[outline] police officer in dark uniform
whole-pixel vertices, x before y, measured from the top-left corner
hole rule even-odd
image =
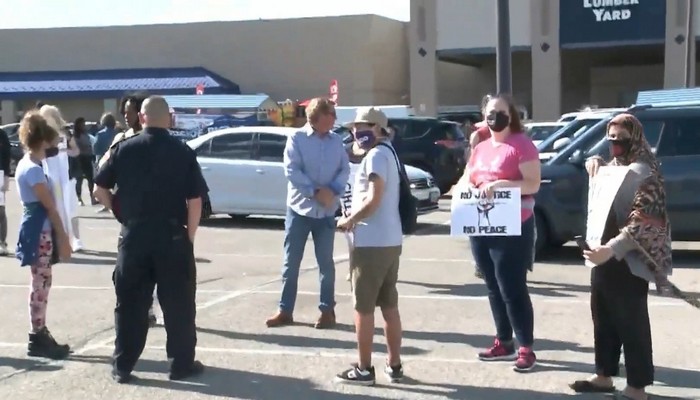
[[[186,145],[169,135],[170,117],[169,106],[162,97],[152,96],[144,101],[139,116],[143,126],[141,134],[126,139],[116,145],[112,154],[95,177],[95,195],[102,204],[112,210],[123,227],[118,242],[117,264],[113,276],[116,295],[115,322],[116,336],[112,375],[118,383],[128,383],[132,377],[131,373],[144,348],[149,324],[148,313],[155,284],[163,313],[167,339],[167,354],[172,358],[169,379],[180,380],[202,373],[204,367],[195,357],[196,334],[195,315],[196,270],[193,251],[193,242],[201,215],[202,198],[208,191],[194,152]],[[112,187],[119,187],[117,209],[113,209]]]

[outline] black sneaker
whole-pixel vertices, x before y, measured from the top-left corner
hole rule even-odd
[[[475,277],[483,280],[484,278],[483,274],[479,268],[476,268],[474,274]]]
[[[334,381],[337,383],[341,383],[354,385],[369,386],[373,386],[376,380],[375,375],[375,371],[374,367],[370,367],[364,370],[359,368],[358,364],[354,363],[356,364],[352,364],[352,368],[346,370],[336,375]]]
[[[384,369],[384,374],[392,383],[396,383],[400,382],[404,375],[403,371],[402,364],[398,364],[397,366],[391,366],[387,364]]]
[[[184,369],[176,369],[171,367],[171,370],[169,376],[170,380],[178,381],[183,380],[200,375],[204,370],[204,365],[199,361],[195,360],[188,368]]]
[[[43,327],[39,332],[29,333],[28,356],[49,358],[55,360],[62,360],[66,358],[70,355],[70,347],[67,345],[62,345],[57,343],[47,328]]]

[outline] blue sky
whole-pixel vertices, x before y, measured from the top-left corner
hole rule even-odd
[[[207,21],[224,21],[310,17],[338,15],[369,14],[376,14],[404,21],[409,20],[409,0],[204,0],[0,0],[2,11],[0,18],[0,29],[37,28],[77,26],[96,26],[177,23]]]

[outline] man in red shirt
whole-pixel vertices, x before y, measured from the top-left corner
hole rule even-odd
[[[486,95],[482,100],[481,104],[481,108],[482,114],[483,119],[475,124],[474,125],[475,130],[471,134],[469,140],[470,146],[468,150],[470,152],[480,143],[490,138],[491,137],[491,133],[487,124],[486,120],[486,116],[484,110],[491,98],[491,95]],[[475,262],[475,270],[474,275],[478,278],[483,279],[483,275],[478,265]],[[467,156],[467,162],[470,157]]]

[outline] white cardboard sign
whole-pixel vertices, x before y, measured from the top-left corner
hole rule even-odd
[[[587,215],[586,232],[586,240],[589,246],[593,248],[600,246],[604,230],[613,205],[614,200],[630,171],[627,166],[604,166],[599,169],[595,177],[591,178],[589,184]]]
[[[521,236],[521,192],[519,188],[504,188],[495,190],[492,199],[483,198],[478,190],[464,187],[454,187],[451,206],[451,236]]]

